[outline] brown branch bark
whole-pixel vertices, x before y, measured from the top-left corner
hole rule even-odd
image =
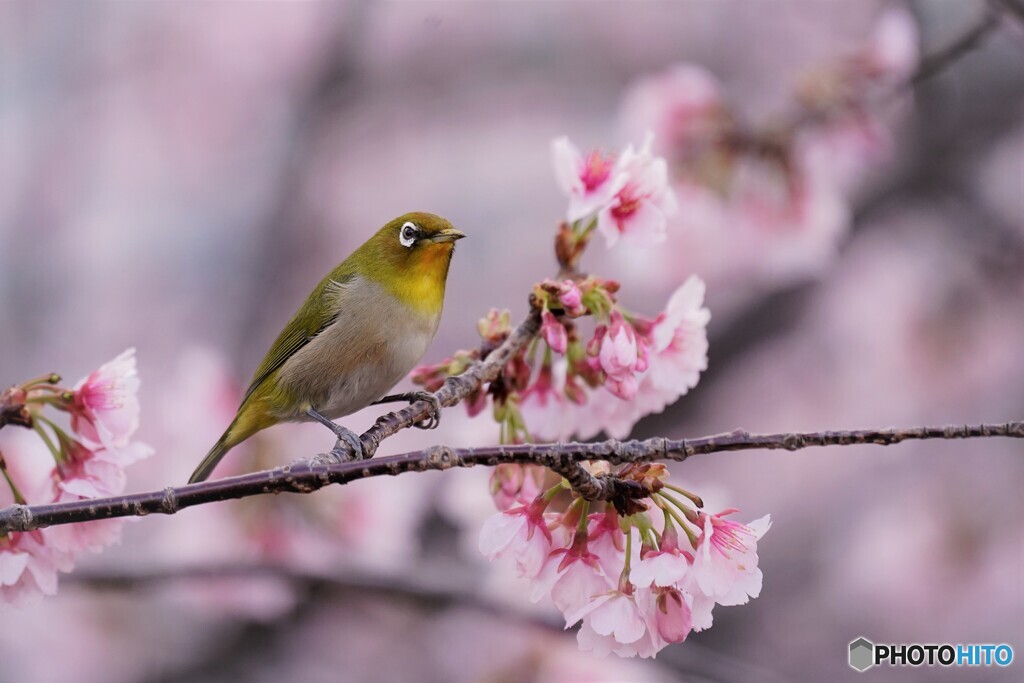
[[[357,479],[419,471],[444,470],[454,467],[492,466],[504,463],[533,463],[561,471],[582,461],[603,460],[618,464],[664,460],[683,461],[697,454],[757,449],[794,451],[814,446],[841,446],[867,444],[887,446],[910,440],[982,438],[989,437],[1024,438],[1024,421],[999,424],[765,434],[751,434],[742,430],[702,438],[673,440],[662,438],[627,441],[612,440],[590,443],[527,444],[471,448],[436,446],[423,450],[369,460],[332,464],[299,463],[234,477],[137,494],[36,506],[14,505],[0,511],[0,534],[15,531],[27,531],[56,525],[119,517],[172,514],[189,507],[219,501],[272,493],[309,493],[331,484],[343,484]],[[408,410],[407,420],[421,419],[418,411]],[[614,487],[609,485],[602,495],[614,495]]]
[[[30,428],[32,427],[32,419],[31,415],[18,395],[18,387],[12,387],[0,393],[0,429],[9,424]]]

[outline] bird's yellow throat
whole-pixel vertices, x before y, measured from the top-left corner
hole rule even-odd
[[[445,293],[445,284],[454,248],[452,243],[440,243],[431,246],[423,251],[409,267],[402,278],[382,278],[378,281],[390,292],[411,309],[425,316],[435,316],[442,310]]]

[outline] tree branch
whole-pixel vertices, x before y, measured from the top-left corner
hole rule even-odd
[[[988,36],[999,27],[1004,13],[1012,11],[1012,6],[1005,0],[997,0],[991,3],[980,20],[944,47],[922,59],[916,71],[908,81],[908,85],[915,86],[939,74],[962,57],[980,46]]]
[[[462,374],[448,377],[442,386],[434,395],[442,407],[452,407],[486,384],[496,379],[509,360],[521,351],[537,336],[541,326],[540,310],[531,304],[531,311],[527,318],[514,329],[500,346],[486,354],[481,360],[474,363]],[[430,417],[431,404],[421,399],[400,410],[380,416],[372,427],[360,436],[366,456],[371,458],[383,440]]]
[[[30,428],[33,424],[31,415],[24,404],[23,396],[25,392],[16,386],[0,392],[0,429],[9,424]]]
[[[482,612],[503,616],[514,614],[527,621],[562,631],[564,626],[559,622],[526,613],[519,614],[507,605],[492,601],[483,594],[466,589],[462,581],[430,581],[418,576],[373,573],[347,567],[343,573],[326,573],[280,564],[222,563],[213,564],[135,569],[114,568],[100,569],[79,569],[61,580],[66,583],[95,589],[136,591],[169,583],[188,582],[255,580],[278,580],[319,592],[327,591],[358,594],[381,594],[392,600],[399,597],[425,608],[471,607]]]
[[[867,444],[887,446],[910,440],[982,438],[989,437],[1024,438],[1024,421],[999,424],[765,434],[751,434],[742,430],[700,438],[672,440],[663,438],[626,441],[612,440],[590,443],[521,444],[475,448],[455,448],[440,446],[378,459],[331,464],[299,463],[234,477],[137,494],[36,506],[14,505],[0,511],[0,534],[15,531],[23,532],[56,525],[119,517],[172,514],[189,507],[219,501],[273,493],[309,493],[331,484],[343,484],[359,479],[410,472],[513,463],[537,464],[560,471],[584,461],[601,460],[616,464],[669,460],[681,462],[697,454],[758,449],[794,451],[814,446],[841,446]],[[412,422],[422,418],[418,403],[401,412]],[[616,491],[614,486],[607,486],[601,495],[613,495]]]

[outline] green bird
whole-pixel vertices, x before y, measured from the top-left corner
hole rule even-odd
[[[433,415],[426,427],[436,426],[441,408],[426,392],[384,395],[422,359],[437,330],[442,311],[447,276],[456,241],[466,236],[441,216],[414,211],[390,221],[332,271],[316,287],[277,338],[256,371],[231,424],[192,474],[190,483],[206,480],[227,452],[256,433],[281,422],[320,421],[351,446],[356,457],[363,457],[361,442],[356,434],[332,421],[375,403],[424,399],[432,402]]]

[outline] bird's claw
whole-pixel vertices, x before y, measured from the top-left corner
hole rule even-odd
[[[310,407],[306,412],[311,418],[329,428],[337,436],[337,443],[330,454],[341,462],[364,459],[365,453],[361,440],[356,433],[334,422]]]
[[[437,428],[440,424],[441,410],[441,406],[439,401],[433,393],[425,391],[417,391],[410,398],[410,402],[424,401],[430,404],[430,413],[427,419],[421,421],[415,424],[416,428],[428,430]]]
[[[343,462],[362,460],[364,459],[364,451],[362,443],[359,437],[353,432],[342,427],[338,427],[340,431],[335,432],[338,437],[338,439],[332,453]]]

